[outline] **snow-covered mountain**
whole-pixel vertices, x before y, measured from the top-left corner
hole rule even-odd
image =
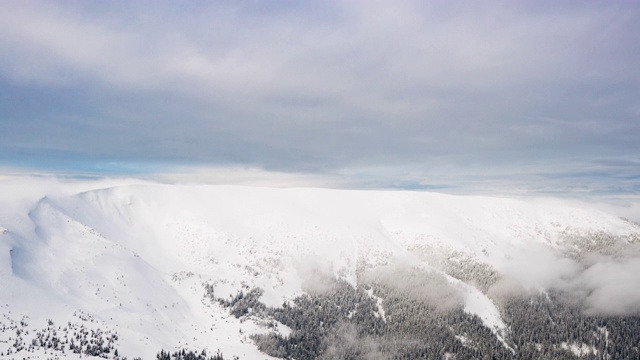
[[[322,287],[325,279],[340,279],[355,288],[364,287],[376,302],[376,317],[386,321],[385,300],[371,284],[383,278],[399,284],[408,279],[405,270],[437,276],[446,283],[442,296],[426,285],[424,297],[442,303],[452,298],[460,301],[464,313],[476,316],[498,342],[513,355],[519,352],[499,300],[505,294],[547,294],[548,289],[562,289],[578,295],[585,312],[636,317],[640,312],[640,254],[640,226],[587,205],[563,200],[498,198],[401,191],[362,191],[297,188],[286,189],[233,186],[134,184],[105,187],[60,183],[53,189],[39,185],[36,190],[15,193],[16,186],[6,186],[0,198],[0,351],[4,356],[22,358],[17,349],[33,357],[63,356],[62,352],[45,346],[55,337],[65,344],[64,357],[79,357],[69,350],[70,339],[80,333],[107,347],[117,348],[119,356],[153,358],[160,349],[217,352],[246,359],[271,358],[257,349],[253,334],[276,332],[284,336],[294,331],[280,322],[274,330],[257,316],[234,317],[225,306],[207,296],[207,285],[219,299],[230,299],[239,292],[259,288],[263,292],[259,301],[272,308]],[[574,354],[592,354],[590,344],[564,342],[563,346]],[[462,347],[468,339],[462,334],[455,334]]]

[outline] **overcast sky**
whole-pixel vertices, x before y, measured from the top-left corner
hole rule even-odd
[[[299,179],[317,179],[353,187],[380,187],[447,190],[597,193],[640,193],[640,3],[620,1],[515,1],[493,2],[463,1],[192,1],[105,2],[85,1],[1,1],[0,6],[0,165],[5,169],[98,174],[190,174],[214,178],[228,169],[249,174],[291,174]]]

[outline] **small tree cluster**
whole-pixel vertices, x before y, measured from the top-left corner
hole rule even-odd
[[[224,358],[218,349],[215,355],[208,356],[205,350],[203,350],[199,353],[192,351],[188,351],[182,350],[171,353],[167,351],[162,350],[157,354],[156,359],[159,360],[224,360]],[[234,356],[233,360],[238,360],[239,358]]]

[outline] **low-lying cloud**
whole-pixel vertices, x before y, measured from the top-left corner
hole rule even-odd
[[[502,279],[490,290],[495,295],[511,295],[553,289],[565,294],[572,301],[582,304],[585,311],[596,314],[619,315],[640,315],[640,244],[623,244],[617,247],[619,253],[615,255],[583,254],[580,258],[570,257],[552,248],[542,246],[528,247],[519,251],[505,263],[502,273]]]
[[[618,260],[610,258],[606,259],[591,266],[579,274],[575,279],[575,283],[578,288],[585,288],[588,292],[585,301],[588,310],[595,312],[601,312],[616,315],[640,315],[640,257],[621,259]]]

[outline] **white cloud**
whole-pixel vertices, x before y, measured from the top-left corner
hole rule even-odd
[[[349,2],[292,4],[269,7],[247,2],[191,4],[24,2],[0,3],[0,75],[8,96],[0,122],[7,130],[0,135],[5,161],[56,156],[97,160],[178,162],[214,165],[233,163],[243,166],[298,173],[313,172],[328,175],[382,169],[399,178],[413,172],[413,184],[449,177],[484,178],[475,168],[516,175],[537,164],[553,163],[557,172],[573,164],[587,164],[596,157],[616,160],[638,158],[636,100],[640,87],[637,66],[637,10],[596,4],[543,6],[535,2],[492,4],[438,2]],[[543,187],[555,188],[554,179],[544,179]],[[493,175],[484,182],[499,181],[506,181]],[[398,175],[398,169],[411,169]]]
[[[636,257],[614,261],[614,259],[606,259],[592,266],[581,274],[577,281],[583,286],[590,290],[586,302],[587,305],[591,311],[602,312],[619,315],[622,314],[640,314],[640,288],[638,285],[638,274],[640,274],[640,257]]]

